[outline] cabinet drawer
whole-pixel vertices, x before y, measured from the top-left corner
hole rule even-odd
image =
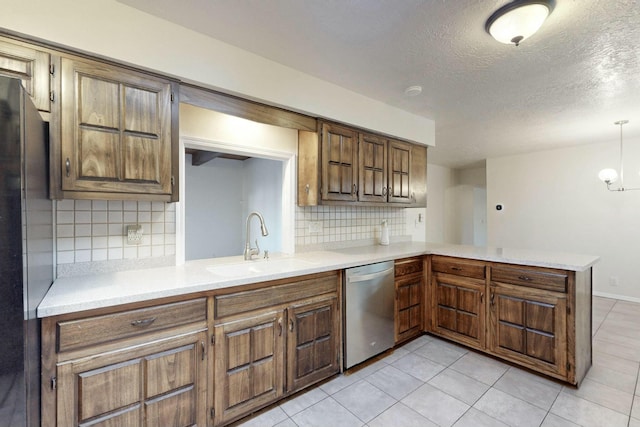
[[[408,259],[399,260],[395,262],[395,276],[396,278],[416,273],[421,273],[423,270],[423,262],[422,258],[412,258]]]
[[[452,274],[460,276],[484,279],[485,275],[486,267],[484,263],[475,261],[436,256],[433,256],[431,266],[433,272],[436,272]]]
[[[137,335],[206,320],[206,298],[202,298],[194,300],[174,303],[81,319],[58,322],[57,327],[58,352],[62,352],[125,338],[133,337]]]
[[[515,268],[509,267],[497,266],[492,268],[491,277],[491,281],[508,283],[541,289],[565,293],[567,292],[568,275],[560,271],[545,271],[522,268]]]
[[[298,278],[289,283],[276,282],[270,286],[267,282],[263,288],[222,295],[218,295],[214,297],[216,319],[264,308],[269,308],[287,303],[328,293],[337,292],[339,283],[337,271],[327,273],[303,279]]]

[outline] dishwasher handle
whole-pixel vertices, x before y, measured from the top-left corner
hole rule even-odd
[[[363,275],[356,274],[349,276],[347,279],[349,283],[353,283],[371,280],[388,275],[394,271],[394,266],[385,270],[378,272],[367,274],[361,274]]]

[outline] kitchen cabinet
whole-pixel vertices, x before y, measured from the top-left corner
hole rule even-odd
[[[177,153],[177,103],[174,99],[176,85],[170,80],[96,61],[68,56],[58,57],[60,73],[56,80],[60,100],[52,105],[52,196],[60,198],[125,199],[172,201],[177,197],[177,189],[174,194],[177,164],[174,157]]]
[[[427,154],[426,147],[356,130],[348,127],[320,121],[319,125],[320,137],[315,132],[299,131],[298,160],[298,206],[311,206],[321,204],[376,206],[426,206],[426,182]]]
[[[208,351],[206,298],[190,300],[115,312],[100,310],[79,315],[65,315],[43,319],[43,384],[42,393],[43,413],[50,414],[42,419],[42,426],[132,426],[183,427],[206,424],[206,382]]]
[[[567,362],[567,297],[566,290],[568,278],[567,274],[561,271],[555,272],[518,268],[494,267],[492,271],[490,290],[490,307],[489,348],[492,353],[534,369],[563,377],[566,376]]]
[[[424,277],[423,274],[423,259],[421,257],[398,260],[395,261],[395,340],[396,344],[400,343],[422,334],[423,328],[424,307],[423,302]]]
[[[485,283],[485,267],[483,263],[470,260],[463,260],[433,256],[431,262],[432,276],[431,280],[432,304],[432,332],[447,338],[451,338],[474,348],[483,349],[485,345],[485,307],[484,303]]]
[[[489,262],[434,255],[430,257],[430,278],[427,292],[431,296],[430,315],[431,319],[426,328],[429,332],[482,351],[540,373],[577,385],[581,382],[591,365],[591,270],[577,271]]]
[[[340,272],[335,271],[254,285],[252,289],[214,295],[215,326],[215,371],[210,389],[215,390],[214,409],[214,425],[225,425],[301,389],[340,372],[340,352],[341,338],[340,331],[339,292],[341,277]]]
[[[38,110],[45,112],[50,112],[50,54],[45,50],[33,45],[8,38],[0,37],[0,74],[20,79],[24,88],[30,96]]]

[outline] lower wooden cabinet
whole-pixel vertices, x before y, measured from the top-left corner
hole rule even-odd
[[[182,427],[205,425],[206,385],[206,332],[200,332],[113,352],[108,352],[57,364],[57,426],[111,426]]]
[[[335,271],[266,283],[254,289],[213,296],[217,319],[215,323],[215,368],[213,384],[209,386],[214,392],[214,425],[225,425],[301,389],[340,372],[340,315],[338,302],[341,277],[339,272]]]
[[[395,261],[395,289],[396,293],[395,306],[395,342],[400,343],[421,334],[423,330],[424,307],[423,302],[424,286],[423,271],[423,261],[422,257],[399,260]]]
[[[215,327],[215,338],[216,348],[214,381],[213,386],[215,393],[215,424],[222,424],[247,414],[278,399],[284,393],[283,382],[284,378],[283,371],[284,360],[283,349],[284,338],[283,333],[284,311],[271,311],[239,320],[220,324]]]
[[[581,382],[591,365],[591,269],[580,272],[538,267],[497,263],[438,256],[432,256],[428,294],[431,298],[430,311],[431,319],[426,328],[429,332],[488,353],[540,373],[577,385]]]

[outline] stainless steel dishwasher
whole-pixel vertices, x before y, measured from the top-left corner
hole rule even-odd
[[[346,270],[344,282],[344,364],[345,370],[374,356],[394,346],[394,302],[395,298],[394,277],[394,261],[388,261],[380,263],[366,265]]]

